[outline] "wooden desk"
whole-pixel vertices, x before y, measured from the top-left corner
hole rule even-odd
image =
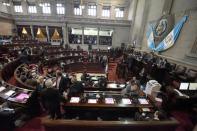
[[[102,119],[103,120],[107,120],[111,121],[114,120],[118,120],[121,118],[125,118],[132,119],[135,117],[135,113],[139,111],[140,108],[150,108],[150,109],[154,108],[154,105],[150,102],[152,101],[148,100],[148,104],[140,104],[138,100],[138,98],[130,97],[124,97],[120,94],[108,92],[104,94],[99,94],[94,92],[88,93],[86,93],[82,94],[78,103],[72,103],[71,104],[71,100],[74,102],[75,102],[77,97],[72,97],[65,103],[64,103],[63,107],[66,113],[66,117],[69,119],[73,119],[73,118],[77,117],[81,120],[97,120],[98,117]],[[124,98],[130,101],[132,103],[124,103],[122,102],[122,98]],[[93,102],[98,101],[95,103]]]

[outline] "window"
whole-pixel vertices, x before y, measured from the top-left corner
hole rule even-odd
[[[45,14],[50,14],[51,12],[50,3],[44,3],[39,5],[42,6],[42,12]]]
[[[20,13],[24,12],[23,11],[22,6],[20,5],[14,5],[14,8],[15,12]]]
[[[104,8],[103,6],[102,15],[104,17],[110,17],[110,7],[109,6],[105,6]]]
[[[88,15],[91,16],[96,16],[96,6],[94,5],[89,5],[88,8]]]
[[[111,29],[100,29],[99,32],[99,44],[102,45],[107,45],[111,46],[112,44],[112,40],[113,30]]]
[[[28,8],[28,12],[31,13],[37,13],[37,11],[36,6],[32,5],[31,4]]]
[[[78,5],[75,5],[74,8],[74,15],[82,15],[82,7]]]
[[[117,17],[121,18],[124,17],[124,8],[116,8],[115,10],[116,14],[116,18]]]
[[[96,45],[97,44],[97,40],[98,30],[97,28],[84,28],[84,44],[89,44]]]
[[[56,3],[57,9],[57,14],[65,14],[65,8],[62,4],[58,3],[57,5]]]
[[[72,44],[82,44],[82,31],[83,33],[82,28],[73,28],[69,27],[68,29],[69,39],[69,43]]]

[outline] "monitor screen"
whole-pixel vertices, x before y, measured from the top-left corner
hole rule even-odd
[[[131,100],[128,98],[122,98],[122,103],[125,104],[131,104]]]
[[[0,88],[0,92],[1,92],[6,89],[5,87],[1,86]]]
[[[120,84],[120,86],[119,84],[120,88],[124,88],[125,86],[125,84]]]
[[[109,84],[108,83],[108,88],[117,88],[117,84],[113,83]]]
[[[142,111],[145,112],[150,112],[151,111],[150,108],[142,108]]]
[[[97,103],[97,99],[88,99],[88,103],[92,104],[96,104]]]
[[[189,88],[189,90],[197,90],[197,83],[190,83]]]
[[[150,103],[146,100],[148,99],[142,98],[138,98],[139,103],[142,104],[148,104]]]
[[[90,80],[97,81],[98,81],[98,78],[95,76],[94,76],[90,78],[92,79]]]
[[[187,90],[189,85],[189,83],[181,83],[179,89],[180,90]]]
[[[29,95],[25,93],[20,93],[17,97],[16,95],[16,100],[22,100],[30,98],[29,97]]]
[[[10,96],[16,92],[12,90],[10,90],[4,94],[7,96]]]
[[[80,99],[79,97],[72,97],[71,96],[70,103],[79,103]]]
[[[105,103],[108,104],[114,104],[114,99],[112,98],[105,98]]]

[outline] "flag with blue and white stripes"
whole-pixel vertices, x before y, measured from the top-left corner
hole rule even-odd
[[[175,26],[171,32],[159,43],[157,47],[155,47],[154,38],[153,30],[153,26],[151,24],[148,31],[147,32],[147,39],[148,37],[147,43],[149,48],[153,51],[158,52],[163,51],[173,46],[179,35],[184,23],[185,23],[188,17],[189,16],[184,16]]]

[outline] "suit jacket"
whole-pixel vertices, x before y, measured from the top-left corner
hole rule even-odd
[[[57,85],[58,88],[61,95],[62,95],[65,90],[68,89],[70,83],[69,79],[64,77],[65,76],[61,76],[61,78],[59,84],[60,85]]]
[[[60,94],[58,90],[54,88],[45,88],[41,93],[41,99],[44,107],[47,109],[54,107],[56,107],[60,105],[61,98]]]
[[[77,81],[78,82],[74,82],[71,86],[69,90],[69,92],[68,96],[71,96],[80,95],[78,94],[83,93],[84,89],[83,84],[81,82]]]

